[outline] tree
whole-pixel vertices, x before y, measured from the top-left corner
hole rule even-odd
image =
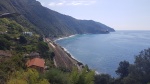
[[[47,44],[48,43],[43,42],[39,42],[38,45],[38,50],[39,48],[40,52],[44,52],[49,50],[49,48]]]
[[[69,80],[68,75],[69,74],[66,74],[60,70],[58,69],[52,68],[47,72],[45,74],[45,78],[50,82],[53,84],[70,84],[68,78]]]
[[[135,57],[135,62],[134,63],[130,68],[130,78],[134,79],[134,80],[138,81],[142,84],[148,84],[146,83],[150,82],[150,48],[148,49],[146,49],[140,52],[140,54]]]
[[[123,61],[119,63],[119,66],[117,70],[116,71],[117,75],[119,75],[121,79],[127,76],[128,76],[129,72],[129,62],[127,61]]]
[[[97,74],[99,75],[95,75],[95,82],[94,80],[95,84],[112,84],[113,80],[113,78],[111,78],[111,76],[107,74]]]
[[[122,84],[148,84],[150,81],[150,48],[148,49],[146,49],[140,52],[140,54],[135,57],[135,60],[134,64],[130,64],[129,68],[128,69],[128,76],[124,77],[121,81],[124,83]],[[121,75],[121,74],[125,72],[122,71],[124,71],[122,67],[121,69],[119,68],[117,72],[118,73]],[[123,63],[123,65],[126,65],[127,68],[128,63],[125,63],[124,61],[124,64],[122,61],[121,66],[122,64]]]
[[[23,36],[20,36],[19,41],[21,44],[26,44],[27,43],[27,39]]]
[[[0,62],[0,83],[3,84],[7,84],[5,83],[8,78],[9,78],[10,74],[11,74],[16,71],[19,71],[26,68],[25,66],[25,62],[23,56],[19,54],[15,54],[13,51],[13,56],[9,58],[3,60],[3,62]]]
[[[49,50],[48,44],[44,42],[39,42],[38,45],[38,49],[42,55],[43,58],[50,58],[51,52]]]
[[[52,52],[50,57],[52,61],[54,58],[55,54],[56,53]]]
[[[39,77],[39,73],[34,69],[29,69],[26,71],[19,71],[12,73],[12,76],[11,74],[9,81],[8,79],[7,84],[50,84],[46,79],[42,79]]]
[[[11,43],[6,39],[4,38],[0,38],[0,50],[5,50],[10,49],[10,47]]]
[[[71,73],[69,79],[70,77],[70,80],[71,84],[78,84],[79,77],[79,73],[77,68],[73,68],[72,72]]]
[[[69,79],[70,77],[71,84],[94,84],[94,71],[87,71],[87,69],[85,68],[81,71],[83,72],[78,72],[77,68],[74,68],[72,72],[71,73]]]
[[[38,40],[41,41],[43,41],[43,37],[41,35]]]

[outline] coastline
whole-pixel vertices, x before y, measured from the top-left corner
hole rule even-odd
[[[76,62],[76,66],[82,68],[84,68],[84,64],[78,60],[65,48],[61,46],[59,46],[69,57],[72,61]]]
[[[81,71],[85,66],[85,64],[80,61],[73,56],[67,49],[61,46],[57,43],[55,42],[63,39],[65,39],[70,38],[75,36],[79,34],[74,34],[76,35],[72,35],[58,38],[54,40],[53,41],[54,44],[58,46],[67,54],[70,59],[76,62],[76,66],[77,66],[79,71]],[[94,70],[96,75],[101,74],[101,73],[95,70]],[[88,68],[91,70],[92,70],[94,69]]]
[[[62,50],[64,50],[67,54],[68,56],[77,61],[80,62],[80,61],[73,56],[67,49],[61,46],[60,46]]]
[[[79,34],[75,34],[73,35],[72,35],[61,37],[53,39],[53,40],[56,44],[56,40],[57,41],[64,39],[70,38],[75,36]]]
[[[61,48],[63,51],[64,52],[68,55],[67,56],[70,60],[70,62],[71,60],[73,64],[77,67],[79,71],[82,71],[85,66],[85,64],[80,61],[73,56],[67,49],[61,46],[57,43],[55,42],[63,39],[65,39],[70,38],[75,36],[79,34],[75,34],[75,35],[66,36],[58,38],[53,39],[51,42],[55,47],[57,46]],[[101,74],[101,73],[93,69],[89,68],[90,70],[94,70],[95,74],[98,74],[96,75],[100,74]],[[72,65],[72,67],[73,67],[73,66]]]
[[[67,49],[61,46],[57,43],[55,42],[63,39],[65,39],[70,38],[75,36],[79,34],[75,34],[73,35],[67,36],[58,38],[53,41],[55,45],[59,45],[57,46],[61,47],[61,49],[65,51],[68,55],[68,56],[77,61],[80,62],[80,61],[73,56]]]
[[[53,41],[48,38],[45,38],[45,40],[49,45],[50,46],[53,48],[54,52],[56,55],[54,59],[55,59],[55,65],[58,65],[55,67],[65,67],[69,69],[73,68],[75,65],[77,67],[79,71],[83,71],[82,70],[84,67],[83,63],[82,63],[78,60],[72,55],[71,54],[67,49],[63,47],[56,43],[56,41],[60,40],[66,38],[64,39],[75,36],[76,35],[69,35],[71,36],[56,39],[54,40]]]
[[[75,36],[79,34],[74,34],[76,35],[72,35],[58,38],[53,41],[53,44],[58,46],[67,54],[70,59],[71,60],[77,63],[75,65],[79,68],[80,66],[80,70],[82,68],[84,68],[84,64],[73,56],[67,49],[61,46],[57,43],[55,42],[63,39],[65,39],[70,38]]]
[[[79,71],[81,71],[85,66],[85,64],[80,61],[73,56],[67,49],[63,47],[58,44],[54,44],[57,45],[68,55],[70,59],[76,62],[76,66],[77,66]],[[96,75],[101,74],[101,73],[93,69],[89,68],[90,70],[94,70],[94,71]]]

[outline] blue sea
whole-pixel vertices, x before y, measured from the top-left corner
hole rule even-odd
[[[139,54],[139,52],[145,49],[150,48],[150,31],[129,31],[125,30],[127,31],[120,31],[112,32],[109,34],[90,34],[76,35],[71,37],[58,40],[55,42],[57,43],[68,50],[68,51],[74,58],[78,60],[84,64],[86,64],[92,69],[100,73],[105,73],[109,74],[114,77],[117,77],[115,71],[119,65],[119,62],[125,60],[131,62],[129,63],[134,63],[135,57],[135,56]]]

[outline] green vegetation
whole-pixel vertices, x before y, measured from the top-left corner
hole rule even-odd
[[[94,71],[90,70],[86,64],[82,71],[78,71],[76,67],[71,71],[66,70],[68,69],[60,68],[56,68],[54,65],[53,58],[55,54],[54,54],[53,50],[49,47],[47,43],[43,42],[42,36],[38,34],[35,32],[33,32],[33,35],[24,35],[23,32],[26,31],[31,32],[35,30],[30,30],[12,19],[8,19],[4,18],[0,20],[0,26],[2,26],[0,37],[0,50],[6,50],[12,53],[12,56],[10,57],[3,58],[2,56],[0,59],[0,82],[3,84],[13,84],[17,83],[26,84],[50,84],[48,83],[55,84],[149,84],[150,82],[150,67],[149,69],[150,63],[150,49],[145,50],[135,57],[135,61],[134,64],[131,64],[127,61],[123,61],[119,63],[119,67],[117,68],[116,72],[119,77],[117,78],[112,78],[110,75],[106,74],[99,74],[95,75]],[[28,54],[32,52],[39,52],[42,58],[46,59],[44,64],[48,67],[44,73],[41,73],[33,69],[27,68],[25,64],[28,58],[25,57],[24,54]]]
[[[98,74],[96,75],[95,76],[95,82],[94,80],[95,84],[117,84],[113,82],[115,82],[113,77],[112,79],[111,76],[107,74]]]
[[[0,23],[2,27],[0,33],[1,31],[0,37],[1,37],[0,41],[1,45],[0,49],[3,50],[10,49],[10,47],[14,47],[17,50],[24,52],[27,51],[25,52],[30,52],[38,50],[38,49],[32,46],[37,46],[37,44],[39,36],[38,36],[35,32],[33,36],[28,36],[23,34],[23,32],[29,31],[28,28],[24,27],[13,20],[11,19],[2,18],[4,19],[0,19]],[[8,31],[3,31],[3,30],[7,30]]]
[[[4,30],[8,30],[6,31],[8,32],[0,34],[1,39],[0,40],[1,45],[0,46],[0,50],[6,50],[11,52],[13,56],[9,57],[3,58],[0,57],[0,83],[5,84],[49,84],[49,83],[54,84],[93,84],[94,82],[94,71],[89,70],[87,64],[85,69],[82,70],[84,71],[79,72],[76,67],[74,70],[70,71],[64,68],[56,68],[54,65],[53,58],[55,54],[54,53],[47,43],[43,42],[42,36],[38,35],[37,33],[33,33],[33,35],[32,36],[23,34],[24,31],[33,32],[31,31],[33,30],[29,31],[29,29],[23,26],[12,19],[8,19],[4,18],[2,19],[0,19],[0,27],[2,24]],[[33,69],[27,68],[25,64],[28,59],[28,58],[25,57],[25,54],[29,54],[32,52],[39,52],[41,57],[44,58],[45,58],[45,65],[49,68],[44,72],[46,73],[41,73]],[[6,32],[2,30],[1,30],[1,32]]]
[[[59,70],[61,69],[51,68],[46,74],[45,72],[46,79],[48,79],[51,84],[94,84],[94,71],[87,71],[87,70],[85,67],[83,71],[82,69],[82,72],[79,72],[77,68],[75,68],[70,72],[66,72]]]
[[[51,52],[48,46],[48,44],[42,41],[38,43],[38,48],[44,59],[45,58],[51,58]]]
[[[19,43],[24,44],[28,43],[27,42],[26,38],[24,36],[20,36],[19,39]]]
[[[6,82],[11,75],[11,73],[16,72],[14,71],[19,71],[25,69],[25,63],[24,65],[25,60],[23,58],[21,54],[20,55],[15,53],[12,55],[15,55],[9,58],[5,59],[4,58],[2,62],[0,62],[0,81],[2,84]]]
[[[117,68],[116,72],[120,77],[121,79],[127,76],[128,76],[129,72],[129,62],[127,61],[122,61],[124,62],[120,62],[119,65],[118,70]]]
[[[70,77],[71,83],[69,84],[94,84],[94,71],[89,70],[91,71],[87,71],[87,68],[84,68],[80,74],[76,68],[74,68],[71,73]]]
[[[50,83],[51,81],[51,84],[69,84],[68,81],[69,83],[68,78],[68,74],[60,70],[55,68],[51,68],[48,72],[45,73],[46,80],[47,78]]]
[[[1,40],[0,38],[0,45],[1,43],[0,50],[5,50],[10,49],[11,43],[5,38],[1,36],[0,35]]]
[[[122,80],[124,83],[125,84],[132,84],[130,83],[134,84],[132,83],[137,84],[146,84],[150,83],[150,66],[149,68],[150,64],[150,47],[149,49],[145,49],[145,50],[140,52],[140,54],[135,57],[135,60],[134,64],[130,64],[129,68],[129,72],[128,76],[123,78]]]
[[[1,18],[0,21],[0,26],[2,27],[0,31],[1,32],[0,37],[0,50],[5,50],[9,51],[12,55],[11,57],[0,57],[0,83],[5,84],[5,83],[10,84],[30,84],[49,84],[49,83],[46,79],[42,78],[39,77],[39,72],[38,72],[35,70],[31,70],[26,68],[25,64],[27,60],[24,56],[24,54],[29,54],[32,52],[42,52],[41,50],[43,50],[42,47],[40,50],[39,48],[38,46],[40,42],[39,39],[40,36],[37,34],[33,32],[33,35],[31,36],[22,34],[24,33],[22,32],[29,31],[29,29],[23,26],[12,19]],[[44,47],[45,50],[45,46],[46,47],[48,52],[49,48],[46,44]],[[51,60],[49,58],[48,60],[49,62]],[[52,65],[51,62],[48,64],[51,65]],[[41,57],[43,57],[42,54]],[[31,31],[32,33],[32,30]],[[51,53],[50,54],[51,56]],[[36,74],[38,75],[35,75]],[[32,78],[29,78],[30,77]]]
[[[7,84],[50,84],[46,79],[40,78],[40,76],[38,72],[36,70],[32,69],[28,69],[25,71],[17,71],[11,74],[11,75],[8,81],[7,80]]]

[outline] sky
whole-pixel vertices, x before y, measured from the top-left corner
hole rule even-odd
[[[56,11],[63,14],[71,16],[77,19],[86,20],[93,20],[102,23],[115,29],[116,30],[150,30],[150,0],[38,0],[36,1],[40,1],[42,5],[46,7]]]

